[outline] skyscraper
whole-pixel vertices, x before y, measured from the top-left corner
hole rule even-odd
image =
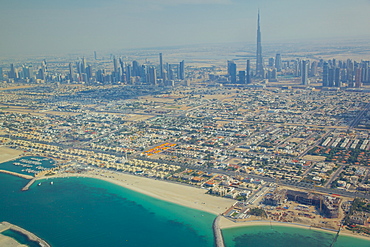
[[[246,71],[242,70],[240,71],[239,72],[238,76],[239,78],[239,82],[237,83],[241,84],[245,84],[246,78]]]
[[[113,62],[114,72],[117,73],[118,71],[118,62],[115,56],[113,56]]]
[[[356,69],[355,67],[355,81],[354,86],[357,88],[361,87],[362,83],[362,69],[359,65]]]
[[[251,83],[251,79],[250,66],[250,60],[247,60],[246,71],[246,84],[250,84]]]
[[[163,79],[164,79],[163,76],[163,64],[162,53],[159,53],[160,65],[160,70],[159,68],[160,72],[160,78]]]
[[[323,65],[322,84],[323,87],[328,87],[329,85],[329,65],[326,61]]]
[[[275,67],[277,70],[277,72],[281,72],[282,66],[281,54],[276,54],[275,63]]]
[[[148,75],[149,79],[148,77],[148,82],[152,85],[156,85],[157,83],[156,71],[154,67],[149,67]]]
[[[228,61],[228,75],[230,79],[230,82],[233,84],[237,83],[236,82],[236,77],[237,71],[236,64],[232,61]]]
[[[10,71],[8,73],[8,78],[11,78],[16,79],[17,77],[17,73],[15,67],[14,69],[14,64],[10,64]]]
[[[257,33],[257,43],[256,62],[256,77],[259,78],[264,78],[264,72],[263,63],[262,50],[261,39],[260,20],[260,14],[258,10],[258,14]]]
[[[74,80],[74,76],[73,72],[72,63],[69,63],[69,80],[72,82]]]
[[[183,59],[180,63],[178,73],[178,77],[180,80],[184,80],[185,78],[185,63]]]
[[[83,57],[81,63],[81,73],[86,73],[87,62],[86,61],[85,57]]]
[[[301,79],[302,85],[308,85],[308,69],[309,67],[308,60],[302,60],[301,65]]]
[[[341,83],[340,72],[340,68],[338,67],[337,66],[334,70],[334,86],[337,87],[341,87]]]

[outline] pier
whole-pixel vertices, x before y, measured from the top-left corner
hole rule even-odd
[[[215,244],[216,247],[225,247],[223,238],[221,230],[219,226],[219,221],[222,216],[220,215],[218,215],[215,219],[213,223],[213,228]]]
[[[36,178],[32,178],[27,184],[27,185],[22,188],[22,191],[27,191],[31,185],[35,182]]]
[[[20,233],[26,236],[30,241],[37,242],[40,246],[41,247],[51,247],[46,241],[38,237],[34,234],[20,227],[7,222],[1,222],[1,226],[2,224],[4,227],[1,231],[1,232],[9,229]]]

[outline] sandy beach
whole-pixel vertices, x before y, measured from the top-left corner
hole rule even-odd
[[[336,231],[332,231],[320,228],[310,227],[310,226],[297,223],[293,223],[277,222],[273,221],[271,222],[267,220],[255,221],[250,221],[240,222],[236,223],[223,217],[222,217],[219,224],[221,229],[232,228],[236,227],[257,226],[265,226],[263,225],[270,226],[281,226],[298,228],[315,230],[320,231],[328,232],[331,233],[336,234]],[[370,241],[370,237],[365,236],[353,233],[348,230],[344,229],[342,229],[340,233],[340,235],[345,236],[347,236],[359,238]]]
[[[17,150],[9,148],[4,147],[0,147],[0,163],[6,162],[20,157],[24,152],[22,151]]]
[[[0,234],[0,246],[5,247],[27,247],[27,245],[23,245],[19,243],[15,240],[11,238]]]
[[[101,172],[90,172],[82,174],[60,174],[50,177],[43,177],[38,179],[57,177],[87,177],[101,179],[129,189],[149,196],[181,205],[218,215],[225,211],[236,201],[230,199],[218,197],[206,194],[205,194],[207,190],[184,185],[161,180],[157,180],[143,177],[120,173],[107,171]]]
[[[0,224],[0,246],[5,247],[26,247],[26,245],[22,245],[12,238],[1,234],[1,232],[2,232],[8,229],[9,227],[1,223]]]

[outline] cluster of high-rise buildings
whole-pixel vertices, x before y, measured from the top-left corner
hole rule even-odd
[[[312,61],[303,59],[287,60],[283,60],[280,52],[274,57],[268,58],[268,63],[264,63],[262,51],[262,40],[260,22],[260,15],[258,12],[257,29],[257,35],[256,60],[253,70],[251,68],[251,60],[247,60],[245,69],[237,70],[237,64],[233,61],[227,61],[227,77],[226,82],[223,77],[220,83],[243,84],[250,84],[252,81],[259,82],[267,80],[273,82],[278,82],[282,77],[286,82],[287,78],[293,78],[296,83],[299,77],[302,85],[308,85],[311,83],[322,83],[322,87],[349,87],[356,88],[360,87],[365,83],[370,83],[370,62],[366,61],[356,62],[349,59],[345,61],[338,61],[334,59],[326,61],[322,60],[318,60]],[[34,82],[72,82],[96,84],[102,83],[117,84],[123,83],[130,85],[139,85],[143,84],[165,86],[173,86],[175,82],[185,80],[185,65],[184,61],[174,64],[164,63],[162,53],[159,53],[159,65],[154,65],[151,63],[140,64],[136,61],[130,62],[125,62],[120,58],[112,57],[113,67],[110,63],[110,69],[102,68],[93,69],[92,65],[87,64],[85,57],[74,63],[69,63],[65,74],[48,73],[46,60],[42,61],[41,65],[36,70],[31,66],[23,66],[16,69],[12,63],[6,77],[0,67],[0,80]],[[94,52],[95,61],[97,59],[96,51]]]
[[[228,82],[234,84],[249,84],[253,80],[257,82],[263,80],[267,80],[271,82],[275,82],[279,81],[279,77],[288,80],[285,78],[300,78],[300,83],[303,85],[309,85],[310,83],[322,83],[322,87],[333,87],[338,88],[343,87],[354,88],[358,88],[365,84],[370,83],[370,61],[363,61],[359,62],[348,59],[345,61],[338,61],[335,59],[328,60],[326,61],[322,59],[318,61],[303,60],[299,59],[286,61],[281,61],[281,54],[276,54],[276,58],[270,58],[268,64],[263,68],[262,73],[257,71],[253,72],[250,67],[250,60],[247,60],[246,70],[237,71],[236,63],[232,61],[228,61],[227,66],[227,70]]]
[[[363,83],[370,83],[370,72],[369,61],[363,61],[359,63],[348,59],[347,61],[337,61],[333,59],[326,62],[324,62],[322,66],[323,67],[322,80],[323,86],[328,87],[341,87],[344,83],[349,87],[361,87]]]
[[[262,53],[260,19],[260,15],[258,12],[257,31],[257,44],[255,70],[251,71],[250,65],[252,61],[248,60],[246,62],[246,69],[244,70],[237,71],[237,67],[234,61],[227,61],[227,70],[228,82],[232,84],[250,84],[252,80],[260,81],[266,79],[273,82],[278,80],[278,76],[290,76],[302,79],[301,80],[301,84],[306,85],[310,85],[310,77],[314,83],[321,82],[323,87],[361,87],[365,83],[370,83],[370,61],[365,61],[357,62],[350,59],[343,61],[338,61],[334,59],[326,61],[322,59],[319,61],[312,61],[299,59],[284,61],[279,53],[274,57],[269,58],[267,66],[265,65]]]
[[[122,83],[134,85],[146,84],[164,86],[173,86],[175,81],[181,80],[185,80],[185,64],[184,60],[177,64],[163,63],[162,53],[160,53],[159,58],[160,62],[158,67],[151,64],[141,64],[136,61],[130,62],[125,62],[120,58],[113,57],[113,70],[109,71],[104,68],[101,68],[94,71],[93,66],[88,64],[85,58],[78,60],[75,64],[69,63],[65,74],[57,74],[48,72],[45,59],[35,73],[34,67],[22,65],[22,67],[18,68],[11,64],[7,76],[9,82],[16,82],[20,81],[27,82],[62,82],[70,83],[74,82],[85,83],[103,83],[118,84]],[[4,80],[2,69],[0,67],[0,79]]]
[[[7,78],[11,81],[19,81],[17,80],[32,81],[37,80],[37,79],[46,81],[47,79],[47,67],[46,62],[45,60],[41,62],[41,64],[37,70],[34,69],[32,65],[30,66],[23,65],[19,68],[14,68],[14,64],[10,64],[10,69],[7,74]],[[0,66],[0,80],[4,80],[4,77],[3,70]]]
[[[105,69],[100,69],[96,71],[96,75],[95,80],[102,83],[124,83],[133,85],[138,84],[145,84],[165,86],[173,86],[176,80],[185,80],[185,63],[183,59],[179,64],[163,63],[163,57],[161,52],[159,55],[159,66],[155,66],[150,64],[141,64],[135,60],[131,63],[126,63],[120,58],[113,57],[113,70],[111,73],[107,73]],[[95,79],[87,76],[86,80],[90,82]]]

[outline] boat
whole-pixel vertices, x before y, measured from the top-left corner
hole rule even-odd
[[[50,184],[53,185],[53,181],[51,181]]]
[[[40,186],[42,184],[40,183],[37,185]]]

